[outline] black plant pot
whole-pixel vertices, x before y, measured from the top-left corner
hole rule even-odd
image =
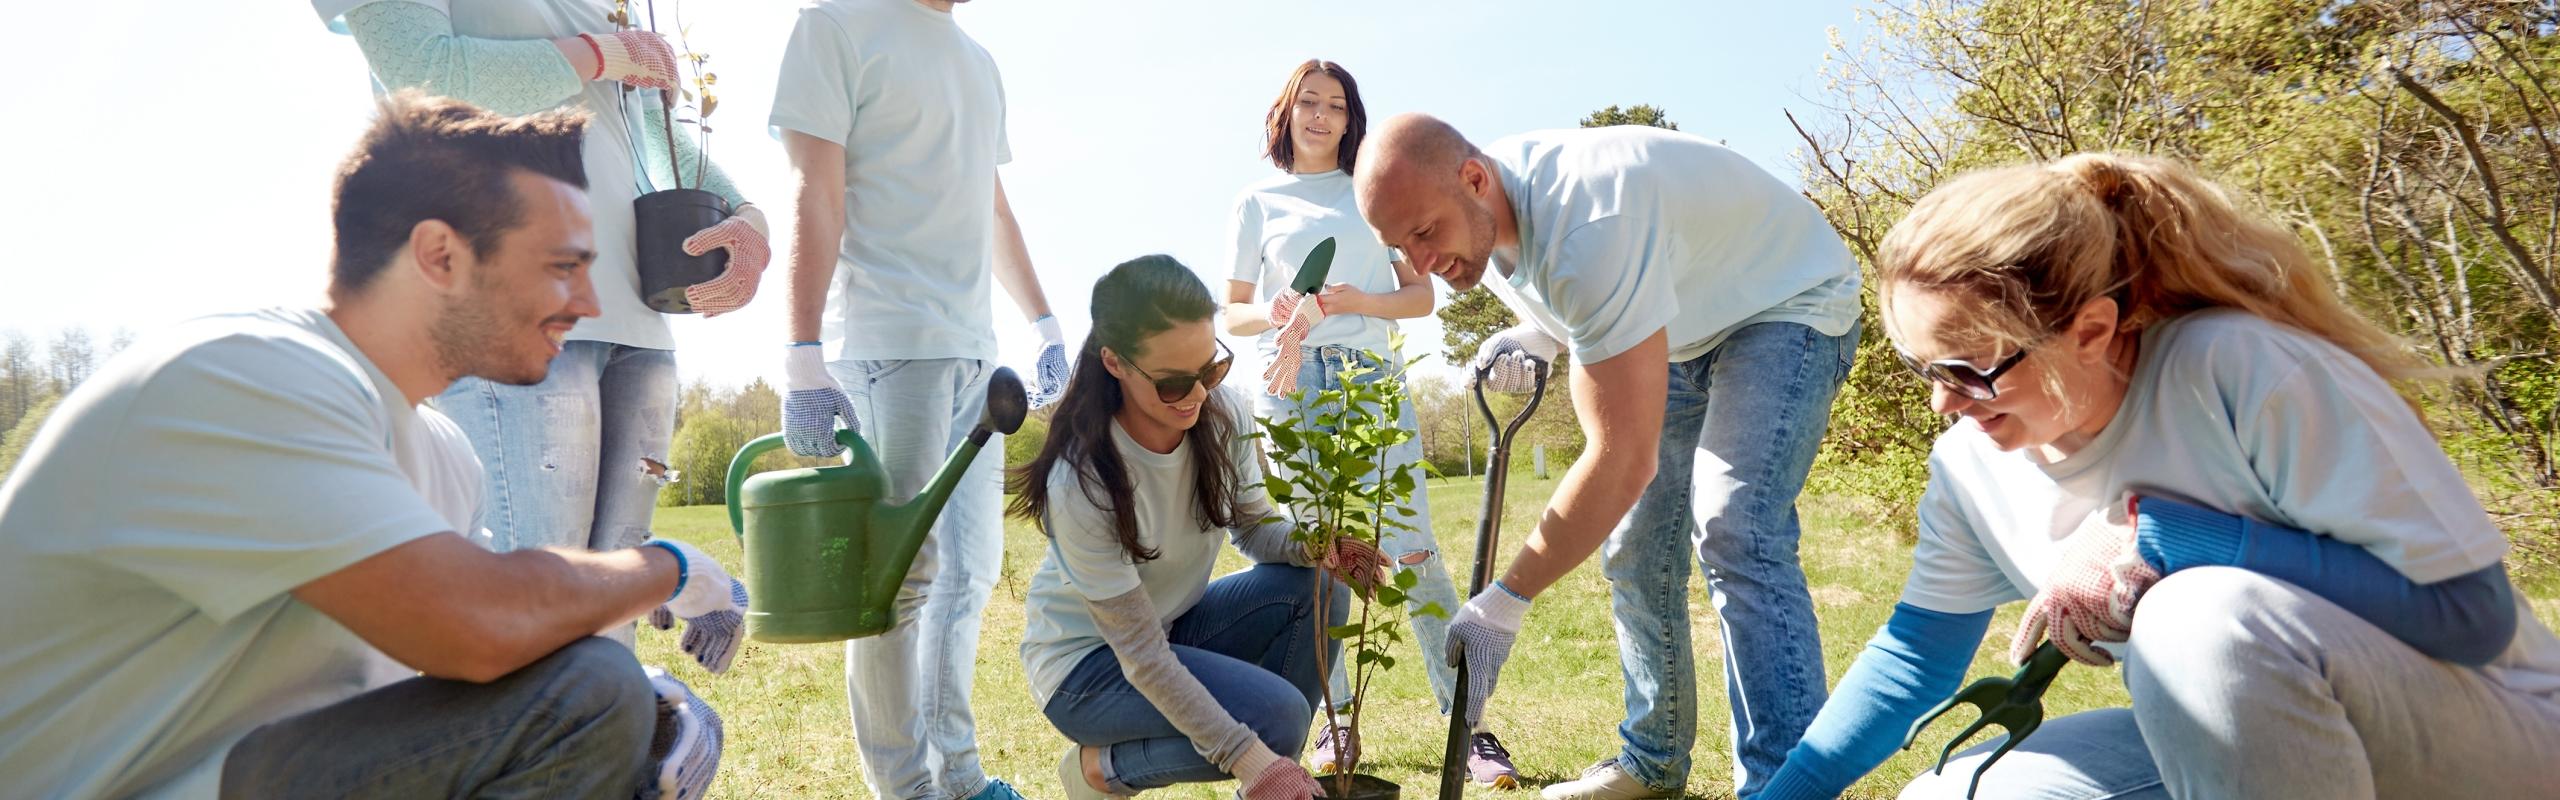
[[[647,306],[662,313],[693,313],[685,292],[688,287],[715,279],[726,269],[728,250],[715,248],[700,256],[685,255],[682,244],[689,237],[728,218],[732,212],[724,197],[699,189],[669,189],[642,195],[634,201],[636,240],[636,263],[642,298]]]
[[[1371,775],[1355,773],[1351,776],[1350,794],[1338,796],[1332,793],[1336,791],[1337,775],[1315,776],[1320,789],[1315,796],[1329,800],[1398,800],[1401,788],[1393,782]]]

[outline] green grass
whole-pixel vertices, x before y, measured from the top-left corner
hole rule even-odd
[[[728,797],[868,797],[843,697],[843,647],[836,645],[772,645],[750,642],[726,676],[708,676],[675,649],[676,636],[643,628],[640,644],[644,662],[667,665],[722,711],[729,738],[716,794]],[[1594,559],[1540,597],[1489,713],[1529,785],[1511,793],[1470,788],[1470,798],[1533,798],[1535,787],[1573,777],[1586,764],[1617,752],[1622,688],[1604,581]],[[1053,765],[1065,743],[1032,704],[1017,649],[1024,626],[1024,591],[1044,547],[1038,532],[1018,523],[1008,526],[1003,573],[988,609],[978,657],[974,699],[982,758],[988,771],[1036,798],[1059,797]],[[1853,498],[1809,497],[1802,502],[1805,530],[1801,551],[1820,618],[1830,680],[1835,682],[1894,604],[1910,562],[1893,529],[1875,523],[1883,511]],[[1445,722],[1438,714],[1417,659],[1399,657],[1406,665],[1381,676],[1364,715],[1364,770],[1398,782],[1412,799],[1434,794]],[[1696,797],[1731,797],[1731,755],[1715,618],[1700,581],[1693,581],[1691,612],[1703,703],[1689,789]],[[1434,527],[1460,581],[1470,568],[1480,483],[1462,478],[1430,481]],[[693,542],[732,566],[740,555],[719,506],[660,509],[656,526],[661,535]],[[2067,668],[2046,698],[2048,717],[2128,702],[2114,670]],[[1960,723],[1938,725],[1935,738],[1888,762],[1850,792],[1849,797],[1892,797]],[[1554,487],[1522,475],[1508,491],[1500,557],[1509,558]],[[2002,658],[2021,603],[2001,612],[1970,673],[1974,676],[2010,671]],[[2560,623],[2560,581],[2542,580],[2527,586],[2544,621]],[[1150,798],[1230,797],[1233,783],[1185,786],[1149,793]],[[1226,568],[1243,566],[1230,552]]]

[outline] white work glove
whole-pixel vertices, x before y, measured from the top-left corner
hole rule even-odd
[[[1479,729],[1485,703],[1495,689],[1498,677],[1520,630],[1531,601],[1520,597],[1496,580],[1466,603],[1452,619],[1447,632],[1446,657],[1453,665],[1463,659],[1468,673],[1468,685],[1463,687],[1465,720],[1471,729]]]
[[[1476,355],[1469,364],[1471,386],[1479,373],[1483,375],[1484,387],[1496,392],[1513,393],[1529,392],[1535,388],[1538,371],[1554,363],[1562,349],[1562,344],[1532,325],[1522,324],[1499,331],[1482,342]]]
[[[782,400],[782,417],[787,446],[794,454],[810,457],[832,457],[842,452],[843,446],[835,441],[834,432],[839,427],[860,432],[859,420],[849,399],[825,368],[820,344],[815,343],[793,343],[787,348],[785,368],[785,393]]]
[[[728,250],[728,262],[723,272],[712,280],[686,287],[685,294],[690,307],[707,318],[737,310],[747,304],[757,292],[762,274],[770,261],[771,251],[765,219],[760,209],[751,204],[742,204],[732,216],[687,238],[682,244],[682,251],[691,256],[700,256],[716,248]]]
[[[1321,296],[1311,296],[1292,290],[1283,290],[1269,305],[1268,320],[1281,330],[1276,339],[1276,354],[1264,373],[1267,394],[1284,397],[1296,393],[1298,377],[1303,358],[1302,344],[1309,331],[1326,316]]]
[[[1036,364],[1036,382],[1029,400],[1030,408],[1037,409],[1053,403],[1063,395],[1071,376],[1071,367],[1061,325],[1053,315],[1045,315],[1033,324],[1044,342]]]
[[[662,630],[671,628],[676,617],[686,621],[687,628],[680,641],[681,649],[714,674],[726,672],[743,641],[743,615],[750,601],[744,585],[728,575],[716,562],[687,543],[653,538],[641,546],[661,547],[676,556],[680,569],[678,589],[665,604],[648,616],[652,625]]]
[[[614,80],[637,89],[673,90],[677,82],[677,60],[673,49],[662,35],[650,31],[627,30],[600,34],[580,33],[578,38],[585,40],[597,58],[597,72],[585,77],[589,80]]]
[[[656,666],[644,667],[656,696],[656,725],[648,754],[648,781],[655,789],[655,796],[667,800],[696,800],[707,796],[707,789],[716,775],[724,741],[723,722],[715,711],[680,681]]]

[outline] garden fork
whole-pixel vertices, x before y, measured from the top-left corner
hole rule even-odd
[[[1974,682],[1936,706],[1911,727],[1902,748],[1908,750],[1925,727],[1958,705],[1971,704],[1982,709],[1981,717],[1946,744],[1932,773],[1942,772],[1950,755],[1976,734],[1997,723],[2007,731],[2007,739],[1985,759],[1975,772],[1965,797],[1972,799],[1986,770],[2038,728],[2045,717],[2041,698],[2068,658],[2048,640],[2034,651],[2027,663],[2010,678],[1988,677]]]

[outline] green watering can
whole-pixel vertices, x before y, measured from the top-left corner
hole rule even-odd
[[[727,471],[729,517],[745,551],[745,580],[752,599],[746,615],[747,634],[755,640],[774,643],[820,643],[877,635],[890,629],[895,621],[892,603],[934,521],[985,442],[995,433],[1015,433],[1029,411],[1023,383],[1011,369],[999,367],[990,376],[982,419],[922,492],[902,505],[889,502],[888,477],[879,459],[857,432],[837,429],[835,439],[846,448],[844,465],[749,474],[756,457],[785,445],[784,433],[764,435],[741,448]]]

